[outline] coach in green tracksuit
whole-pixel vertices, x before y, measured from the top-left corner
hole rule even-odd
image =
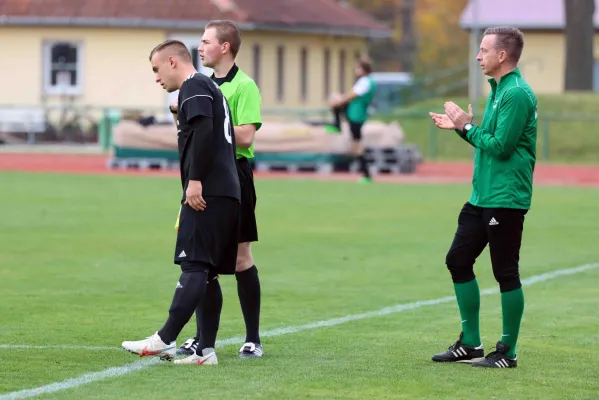
[[[462,322],[462,332],[457,342],[446,352],[433,356],[433,362],[468,362],[474,366],[498,368],[513,368],[517,366],[516,347],[524,305],[524,298],[519,275],[519,256],[525,215],[531,206],[533,175],[536,159],[537,117],[537,100],[531,88],[522,77],[517,65],[523,49],[523,34],[515,28],[503,27],[486,29],[477,58],[484,73],[489,76],[491,88],[481,126],[473,126],[471,105],[468,114],[453,102],[445,103],[445,114],[430,114],[437,127],[454,130],[475,148],[474,170],[471,197],[459,213],[457,230],[446,258],[446,264],[451,274]],[[495,350],[485,357],[479,329],[480,291],[473,269],[474,262],[489,243],[493,272],[501,293],[503,332]]]

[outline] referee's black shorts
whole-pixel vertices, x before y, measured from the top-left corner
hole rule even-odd
[[[207,204],[205,211],[195,211],[188,205],[182,206],[175,250],[175,265],[188,262],[201,264],[209,268],[211,275],[220,274],[234,274],[236,265],[238,242],[240,204],[238,200],[231,197],[212,196],[204,198]]]
[[[254,242],[258,241],[258,234],[256,216],[255,211],[257,199],[254,183],[253,171],[247,158],[237,159],[237,168],[241,191],[241,203],[240,214],[239,235],[238,239],[239,243]]]

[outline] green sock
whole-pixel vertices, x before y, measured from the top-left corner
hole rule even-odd
[[[501,293],[503,327],[503,331],[501,341],[502,342],[510,346],[510,349],[506,356],[513,358],[516,356],[516,347],[521,321],[524,309],[524,297],[522,288],[503,293]]]
[[[480,346],[481,344],[479,322],[480,300],[480,291],[476,278],[471,281],[466,283],[453,284],[456,295],[462,322],[463,344],[474,347]]]

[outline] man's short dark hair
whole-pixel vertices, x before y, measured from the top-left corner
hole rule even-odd
[[[192,58],[188,48],[183,42],[176,40],[166,40],[158,45],[152,50],[150,54],[149,59],[151,61],[153,56],[158,52],[165,50],[169,50],[182,59],[188,62],[192,62]]]
[[[358,60],[358,64],[360,68],[364,71],[365,74],[369,74],[372,73],[373,68],[372,63],[369,59],[363,58],[362,58]]]
[[[485,30],[484,35],[496,35],[496,40],[495,47],[501,50],[505,50],[508,55],[508,58],[515,63],[519,62],[524,46],[524,35],[520,30],[514,27],[504,26],[497,27],[490,27]]]
[[[241,45],[241,34],[240,30],[235,22],[228,20],[211,20],[205,27],[205,29],[212,28],[216,29],[216,37],[220,44],[222,44],[226,42],[230,44],[230,50],[234,58],[236,57],[240,49]]]

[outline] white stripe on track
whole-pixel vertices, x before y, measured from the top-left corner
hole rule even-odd
[[[126,375],[145,369],[160,362],[157,358],[153,358],[134,362],[118,367],[112,367],[98,372],[88,373],[77,377],[31,389],[22,390],[0,395],[0,400],[8,400],[28,398],[75,388],[94,382]],[[303,325],[286,327],[263,332],[260,337],[271,337],[338,325],[352,321],[387,315],[428,306],[443,304],[455,301],[455,296],[446,296],[438,299],[419,301],[387,307],[374,311],[321,321]],[[521,281],[523,286],[528,286],[560,277],[581,273],[599,268],[599,263],[594,263],[572,268],[558,270],[526,278]],[[217,341],[217,347],[233,344],[238,344],[243,341],[243,337],[239,336]],[[79,348],[89,349],[93,347],[63,346],[40,346],[44,348],[57,348],[70,349]],[[481,290],[481,296],[498,293],[498,287]],[[1,348],[39,348],[39,346],[14,345],[19,347],[9,347],[12,345],[0,345]],[[120,348],[112,347],[98,347],[97,350],[106,349],[114,350]]]

